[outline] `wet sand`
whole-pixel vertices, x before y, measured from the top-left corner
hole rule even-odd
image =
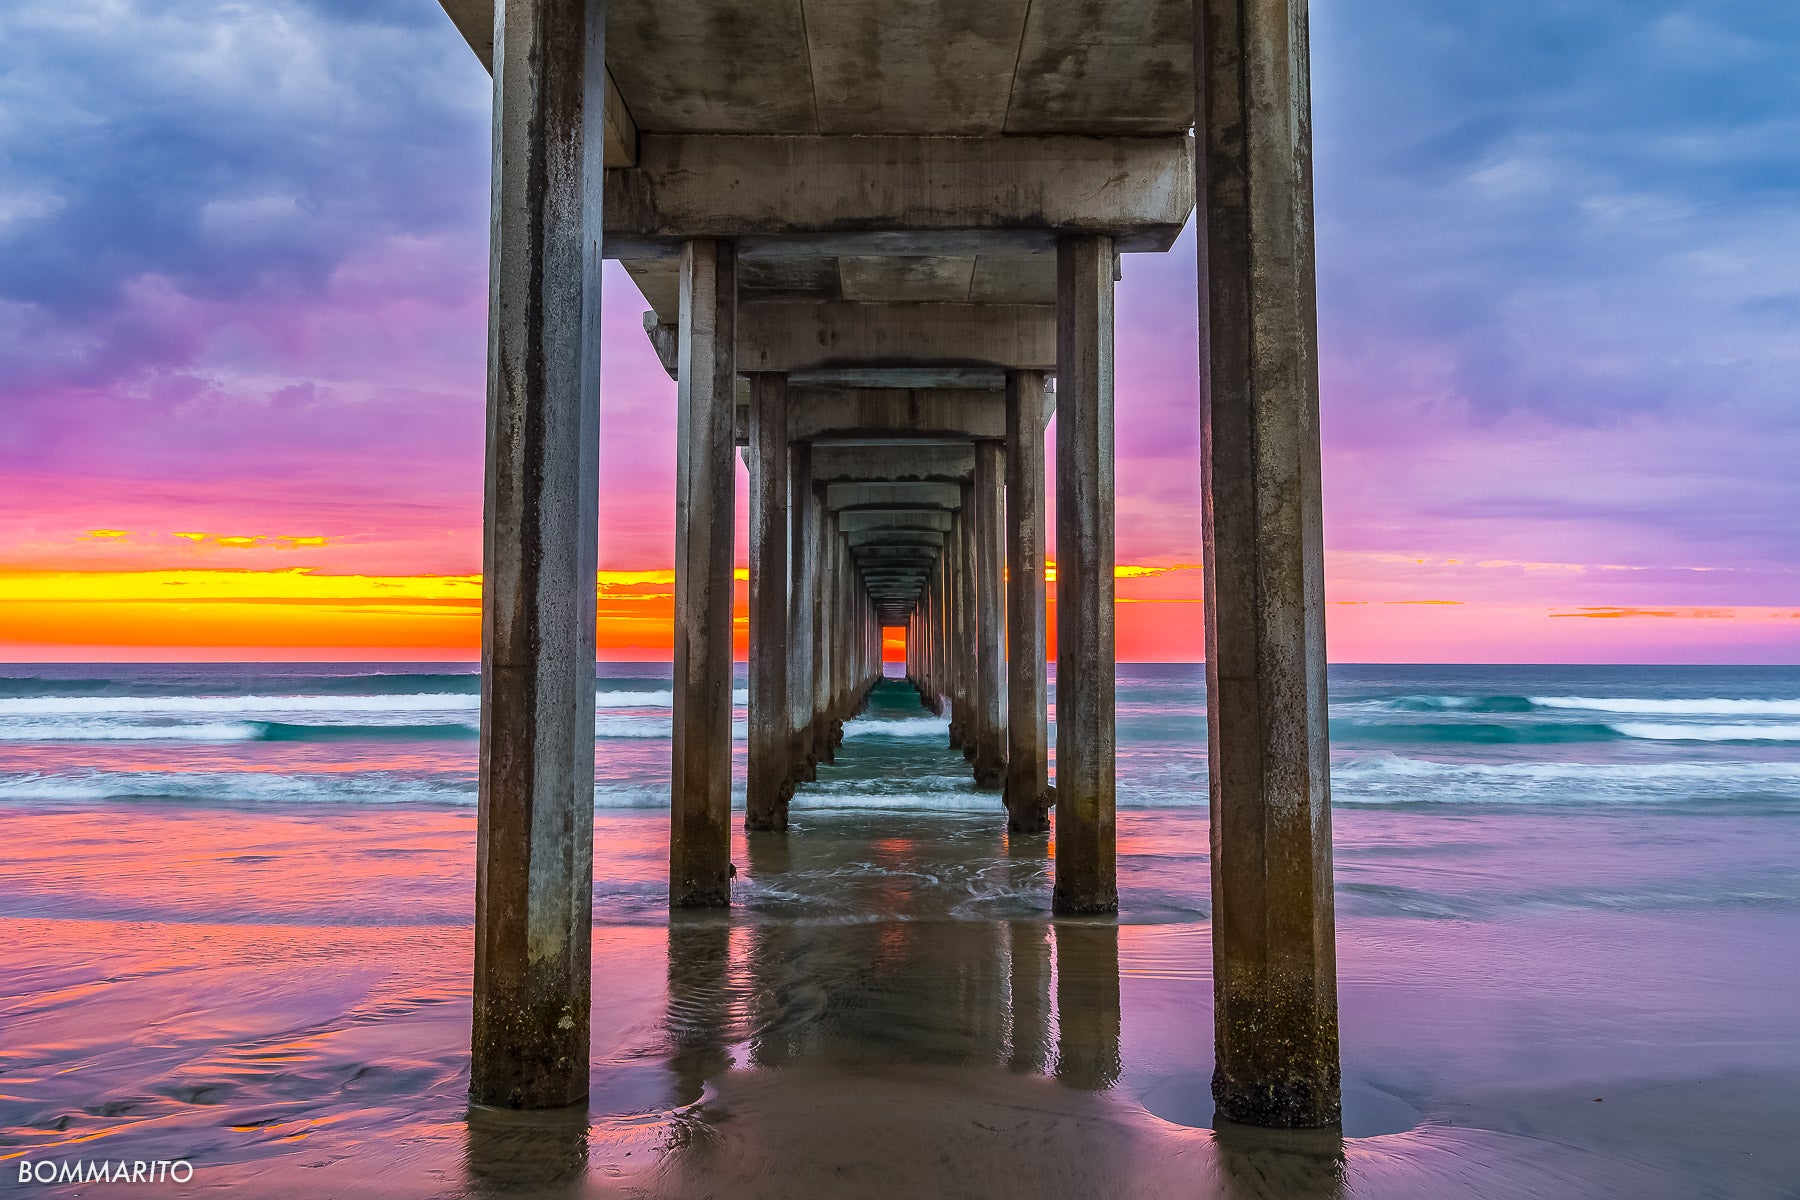
[[[0,1157],[6,1187],[48,1194],[74,1190],[16,1183],[19,1159],[191,1160],[193,1181],[158,1192],[271,1196],[1572,1197],[1793,1197],[1800,1186],[1800,1045],[1795,1044],[1800,914],[1789,902],[1643,905],[1543,900],[1588,855],[1595,887],[1620,889],[1682,857],[1653,834],[1620,824],[1569,827],[1575,857],[1544,855],[1541,872],[1499,823],[1390,813],[1339,814],[1343,896],[1341,982],[1347,1137],[1210,1128],[1211,1003],[1203,811],[1121,814],[1122,922],[1048,921],[1045,839],[1007,840],[996,817],[976,812],[806,812],[803,791],[794,834],[738,842],[739,907],[669,923],[657,902],[664,819],[654,812],[609,812],[598,821],[592,1096],[586,1113],[467,1111],[472,814],[465,810],[200,808],[154,803],[0,808]],[[834,771],[862,770],[852,744]]]

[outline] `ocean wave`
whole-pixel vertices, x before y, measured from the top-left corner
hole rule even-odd
[[[1714,725],[1684,724],[1621,723],[1612,727],[1625,737],[1663,741],[1747,742],[1787,742],[1800,741],[1800,725],[1718,724]]]
[[[1503,745],[1518,744],[1558,744],[1616,740],[1624,736],[1612,725],[1600,723],[1543,722],[1539,723],[1461,722],[1370,724],[1340,722],[1334,723],[1331,733],[1334,741],[1384,741],[1431,744]]]
[[[83,802],[123,800],[166,800],[219,803],[245,802],[260,803],[445,804],[472,807],[479,797],[474,783],[401,778],[380,774],[283,775],[270,773],[90,771],[65,775],[28,774],[0,778],[0,801]]]
[[[1332,766],[1333,805],[1402,806],[1466,803],[1554,804],[1763,802],[1800,799],[1800,762],[1718,761],[1612,763],[1537,762],[1459,763],[1390,753],[1338,759]]]
[[[1676,699],[1562,697],[1531,697],[1532,703],[1540,708],[1557,710],[1599,711],[1635,715],[1678,716],[1800,716],[1800,699],[1746,699],[1724,698]]]
[[[1411,712],[1461,712],[1485,714],[1524,713],[1534,710],[1534,702],[1530,697],[1510,695],[1475,696],[1427,695],[1407,695],[1380,702],[1376,706],[1383,709]]]
[[[1666,699],[1611,697],[1500,695],[1476,696],[1444,695],[1405,695],[1378,702],[1350,702],[1345,709],[1374,708],[1387,711],[1492,714],[1569,711],[1651,716],[1800,716],[1800,699],[1746,699],[1721,697]]]
[[[479,695],[474,692],[416,692],[372,695],[338,694],[245,695],[65,696],[0,697],[0,718],[133,714],[151,715],[208,714],[251,714],[259,712],[396,713],[427,711],[471,711],[479,709]],[[596,709],[673,708],[671,690],[602,690],[596,693]],[[733,694],[733,704],[747,703],[747,691],[738,688]]]
[[[480,726],[466,722],[395,725],[333,724],[307,724],[258,721],[248,723],[261,730],[255,740],[271,742],[305,742],[359,740],[463,740],[477,738]]]
[[[215,743],[256,742],[404,741],[469,740],[479,736],[477,721],[366,723],[344,722],[285,722],[254,720],[178,723],[152,723],[94,719],[0,723],[0,742],[46,742],[183,741]],[[671,719],[601,712],[596,717],[596,739],[665,739],[671,735]],[[733,724],[734,737],[745,737],[745,722]]]
[[[424,779],[400,777],[377,772],[362,774],[299,774],[212,772],[120,772],[88,771],[66,775],[26,774],[0,777],[0,801],[89,802],[124,800],[164,800],[219,803],[336,804],[423,804],[471,807],[478,803],[478,789],[473,778]],[[595,807],[604,810],[668,809],[668,787],[622,787],[603,784],[595,789]]]
[[[114,722],[40,722],[11,723],[0,725],[0,742],[126,741],[170,740],[208,742],[242,742],[258,740],[261,736],[260,723],[248,721],[195,723],[178,725],[126,724]]]
[[[873,719],[859,718],[845,724],[845,737],[860,736],[909,738],[948,737],[948,719],[934,717],[892,719],[878,718]]]
[[[428,693],[374,696],[330,695],[161,696],[67,697],[21,699],[0,699],[0,717],[29,717],[136,714],[141,715],[224,714],[242,714],[260,711],[344,713],[395,713],[448,710],[476,710],[479,706],[478,695]]]
[[[1800,725],[1750,724],[1662,724],[1643,722],[1435,722],[1369,724],[1338,721],[1331,728],[1334,741],[1459,745],[1549,745],[1632,740],[1736,742],[1738,743],[1800,741]]]

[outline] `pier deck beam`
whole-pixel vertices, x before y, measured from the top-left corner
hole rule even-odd
[[[1044,416],[1045,378],[1040,372],[1011,372],[1007,381],[1006,501],[1008,714],[1006,779],[1004,793],[1011,831],[1040,833],[1049,827],[1045,556],[1045,479]]]
[[[1002,512],[1004,501],[1004,443],[996,439],[976,442],[973,499],[977,608],[976,668],[977,714],[975,733],[974,777],[977,787],[996,790],[1004,783],[1006,762],[1003,567],[1005,557]]]
[[[477,1104],[527,1108],[559,1107],[583,1101],[589,1091],[594,735],[602,154],[605,6],[598,0],[514,0],[505,7],[504,52],[494,64],[494,176],[487,409],[481,722],[470,1097]]]
[[[734,251],[728,242],[693,240],[683,247],[680,296],[678,453],[670,873],[670,899],[673,907],[727,906],[730,900],[730,848],[733,554],[735,479],[733,456],[736,278]]]
[[[1114,248],[1111,238],[1083,235],[1058,242],[1057,605],[1058,654],[1055,913],[1096,914],[1117,912],[1115,807],[1114,470],[1113,419]]]
[[[788,756],[791,730],[787,690],[789,638],[788,490],[791,452],[787,436],[786,376],[760,372],[751,378],[750,430],[749,595],[749,672],[746,804],[745,828],[755,830],[785,830],[793,784]]]
[[[1196,5],[1197,85],[1202,157],[1199,255],[1205,565],[1216,1061],[1212,1090],[1221,1119],[1280,1127],[1333,1126],[1341,1121],[1331,852],[1310,129],[1305,0],[1265,0],[1255,4],[1202,0]]]

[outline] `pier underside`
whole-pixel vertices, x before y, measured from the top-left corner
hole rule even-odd
[[[1195,211],[1199,228],[1211,793],[1218,1109],[1232,1120],[1280,1127],[1338,1122],[1337,1022],[1327,785],[1305,0],[1005,0],[975,5],[939,0],[442,0],[495,79],[495,180],[474,1100],[523,1108],[568,1104],[585,1095],[591,850],[600,259],[619,259],[644,296],[644,330],[679,387],[670,901],[678,909],[730,905],[733,455],[749,468],[750,641],[746,826],[774,838],[881,673],[883,629],[904,629],[908,677],[1022,847],[1055,820],[1053,909],[1067,917],[1115,914],[1113,547],[1114,287],[1130,254],[1166,252]],[[1056,772],[1049,778],[1045,495],[1056,488]]]

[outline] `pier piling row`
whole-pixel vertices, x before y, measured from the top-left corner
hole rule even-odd
[[[1215,1097],[1221,1118],[1271,1126],[1331,1126],[1340,1120],[1326,724],[1306,0],[998,0],[975,10],[953,0],[440,0],[494,79],[494,134],[480,775],[472,1098],[477,1104],[558,1107],[587,1095],[601,259],[619,260],[644,297],[644,332],[678,385],[670,903],[679,908],[730,904],[734,453],[740,445],[751,480],[747,829],[776,838],[881,672],[884,629],[904,630],[906,674],[1018,837],[1055,827],[1055,912],[1091,916],[1116,913],[1114,678],[1114,285],[1129,254],[1166,252],[1192,216],[1197,232],[1216,1053]],[[1056,777],[1049,776],[1047,606],[1055,600]],[[1046,594],[1046,467],[1057,499],[1053,597]]]

